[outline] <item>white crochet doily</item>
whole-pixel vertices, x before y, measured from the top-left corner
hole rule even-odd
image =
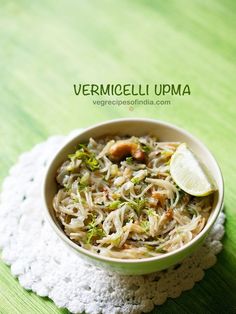
[[[144,276],[123,276],[103,270],[89,264],[82,260],[62,242],[44,219],[41,198],[41,184],[47,162],[50,157],[63,143],[66,137],[60,136],[56,137],[50,137],[47,141],[37,145],[31,151],[21,155],[18,162],[10,171],[10,175],[4,180],[1,197],[0,214],[0,246],[2,250],[2,257],[5,262],[10,265],[12,274],[18,278],[21,285],[26,289],[32,290],[40,296],[47,296],[53,300],[57,306],[66,308],[73,313],[116,313],[138,313],[151,311],[155,305],[163,304],[168,297],[175,298],[179,296],[181,292],[192,288],[196,282],[201,280],[204,275],[204,270],[215,264],[216,260],[216,255],[222,248],[221,239],[224,233],[224,214],[221,213],[213,229],[202,247],[195,253],[186,259],[177,267],[172,267],[167,270]]]

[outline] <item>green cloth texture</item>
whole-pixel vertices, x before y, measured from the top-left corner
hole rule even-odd
[[[236,19],[236,2],[232,0],[222,1],[218,0],[196,1],[183,0],[163,1],[159,0],[115,1],[75,1],[71,0],[33,1],[20,0],[16,1],[2,0],[0,4],[0,72],[1,77],[0,96],[0,178],[2,182],[19,155],[53,134],[67,134],[73,129],[87,127],[106,120],[125,117],[143,117],[163,120],[184,128],[202,140],[214,154],[222,170],[225,182],[225,193],[226,233],[223,240],[223,251],[219,254],[217,264],[206,272],[204,279],[195,285],[193,289],[183,293],[178,299],[168,299],[164,305],[156,307],[151,313],[236,313],[236,198],[235,193],[236,171],[236,130],[235,86],[236,78],[236,43],[235,39]],[[95,96],[76,96],[72,85],[81,83],[112,84],[189,84],[192,95],[172,95],[159,96],[158,100],[171,100],[171,105],[145,106],[101,106],[93,104],[94,100],[108,98]],[[49,298],[41,298],[31,292],[25,291],[11,274],[9,268],[0,260],[0,314],[68,313],[67,309],[58,309]],[[125,100],[134,100],[138,97],[124,96]],[[149,99],[158,99],[149,95]],[[110,99],[118,99],[115,95]]]

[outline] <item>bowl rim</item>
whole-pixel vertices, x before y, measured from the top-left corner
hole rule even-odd
[[[104,262],[126,264],[154,262],[171,257],[185,251],[207,235],[215,222],[223,207],[224,197],[224,182],[221,170],[217,161],[212,153],[205,144],[196,137],[186,130],[168,122],[157,119],[143,118],[121,118],[117,119],[110,119],[83,129],[80,133],[73,135],[73,137],[69,137],[57,151],[53,155],[48,162],[44,175],[42,186],[42,196],[44,213],[52,228],[60,238],[72,248],[78,252],[91,258]],[[78,137],[87,132],[99,127],[100,128],[112,123],[129,122],[129,121],[140,122],[148,122],[158,124],[176,130],[189,138],[193,141],[202,149],[206,150],[217,168],[220,182],[218,186],[219,192],[219,197],[209,224],[203,228],[197,236],[185,245],[173,251],[160,255],[146,258],[136,259],[125,259],[103,256],[85,249],[74,242],[56,225],[47,206],[47,198],[46,185],[48,178],[49,171],[61,152],[66,147]]]

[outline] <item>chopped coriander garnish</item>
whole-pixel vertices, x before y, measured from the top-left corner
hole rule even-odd
[[[145,247],[150,251],[155,251],[155,247],[150,245],[147,245],[146,243]]]
[[[137,184],[140,182],[140,178],[135,177],[134,176],[131,180],[132,183]]]
[[[147,212],[148,217],[149,216],[153,216],[154,214],[154,210],[152,209],[148,209]]]
[[[84,144],[79,144],[78,145],[77,144],[78,150],[82,149],[86,150],[84,149],[87,149],[87,146]]]
[[[67,193],[71,193],[71,184],[66,184],[65,186],[64,184],[64,189]]]
[[[89,230],[87,232],[87,244],[90,244],[92,239],[93,241],[94,239],[95,238],[100,238],[104,236],[104,232],[102,228],[100,228],[97,226],[96,226],[89,224]]]
[[[81,178],[79,184],[86,185],[90,184],[89,183],[89,178],[90,176],[88,171],[86,172],[85,173]]]
[[[91,157],[87,159],[86,158],[85,163],[88,169],[91,169],[89,170],[94,171],[100,168],[100,165],[98,161],[95,157]]]
[[[134,161],[133,157],[127,157],[126,160],[127,164],[131,165]]]
[[[79,199],[76,197],[73,198],[73,203],[79,203]]]
[[[88,244],[92,243],[90,242],[96,238],[100,238],[104,236],[104,232],[103,229],[96,225],[96,216],[94,214],[90,213],[91,218],[92,218],[91,222],[86,226],[88,227],[87,234],[87,238],[86,243]]]
[[[82,147],[73,154],[69,154],[68,157],[69,158],[72,160],[77,159],[79,159],[83,161],[88,169],[92,171],[94,171],[100,168],[100,165],[98,160],[96,159],[94,154],[87,151],[85,153],[84,148],[84,147]],[[81,143],[80,145],[82,145]]]
[[[72,160],[77,159],[81,159],[83,161],[87,158],[89,158],[89,154],[85,152],[81,149],[79,150],[77,150],[74,154],[70,154],[69,153],[68,158]]]
[[[151,151],[151,147],[147,145],[143,144],[141,144],[141,150],[146,153],[149,153]]]
[[[118,206],[122,203],[118,200],[115,200],[117,201],[113,201],[109,206],[109,209],[113,210],[118,208]]]
[[[128,205],[135,210],[138,215],[140,215],[140,214],[143,208],[144,210],[146,203],[146,199],[138,199],[135,201],[128,202]]]
[[[111,242],[114,246],[118,247],[116,246],[119,246],[121,240],[121,236],[119,236],[115,239],[111,240]]]
[[[144,220],[140,222],[140,225],[144,230],[146,233],[149,229],[150,224],[149,221],[145,220]]]
[[[87,184],[83,184],[79,183],[78,186],[78,190],[80,191],[84,190],[87,186]]]

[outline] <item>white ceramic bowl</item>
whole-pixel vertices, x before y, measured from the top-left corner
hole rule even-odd
[[[61,239],[81,257],[98,266],[124,274],[130,274],[134,275],[150,273],[164,269],[179,262],[198,248],[202,243],[208,234],[221,210],[223,203],[224,188],[222,175],[219,167],[215,159],[206,147],[196,138],[186,131],[168,123],[162,121],[146,119],[121,119],[117,120],[113,120],[96,125],[86,129],[81,133],[73,138],[68,140],[55,155],[49,164],[47,169],[43,186],[43,197],[45,205],[45,210],[47,218],[54,230]],[[74,152],[75,146],[79,143],[88,141],[90,137],[97,138],[108,134],[111,135],[130,135],[139,136],[147,134],[152,134],[157,136],[160,141],[175,141],[186,142],[193,151],[208,169],[217,187],[217,191],[214,195],[213,209],[205,227],[192,241],[180,248],[172,252],[159,256],[149,258],[128,260],[105,257],[96,254],[82,248],[67,237],[55,216],[52,204],[53,198],[57,191],[56,172],[60,165],[67,159],[67,155]]]

